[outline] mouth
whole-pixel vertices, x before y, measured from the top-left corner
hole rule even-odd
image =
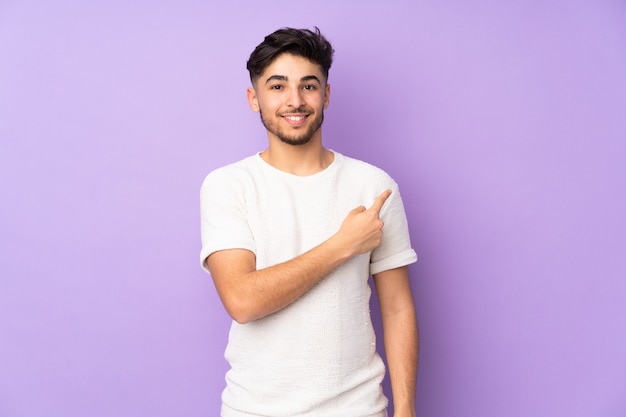
[[[309,115],[300,113],[298,114],[289,114],[283,115],[281,116],[286,123],[292,126],[299,126],[304,124]]]

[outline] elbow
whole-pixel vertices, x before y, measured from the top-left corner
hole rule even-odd
[[[237,312],[230,310],[227,309],[227,311],[230,316],[233,320],[239,324],[245,324],[249,323],[254,320],[252,317],[244,312]]]
[[[256,315],[254,300],[247,296],[245,292],[237,290],[233,288],[223,288],[222,286],[216,285],[218,295],[227,314],[236,322],[240,324],[246,324],[258,318]]]
[[[233,320],[239,324],[246,324],[258,319],[253,308],[247,302],[240,300],[230,300],[228,301],[224,300],[223,303],[226,310],[229,315]]]

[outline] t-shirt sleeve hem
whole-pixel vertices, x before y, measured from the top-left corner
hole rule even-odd
[[[407,249],[407,250],[386,258],[377,261],[370,264],[370,274],[374,275],[384,271],[408,265],[417,262],[417,256],[416,252],[412,249]]]
[[[248,250],[255,253],[255,247],[252,245],[232,244],[234,245],[229,245],[218,247],[220,248],[214,247],[203,247],[200,253],[200,262],[202,269],[209,273],[210,273],[206,260],[212,253],[223,250],[236,249],[241,249]]]

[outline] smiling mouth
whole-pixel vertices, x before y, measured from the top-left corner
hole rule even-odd
[[[299,125],[304,123],[308,116],[308,114],[299,114],[293,115],[295,114],[291,114],[287,115],[283,115],[282,118],[288,123],[292,125]]]

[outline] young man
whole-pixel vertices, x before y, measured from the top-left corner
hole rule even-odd
[[[266,417],[385,417],[387,402],[380,385],[386,370],[377,352],[369,307],[370,291],[368,276],[373,275],[381,312],[396,417],[415,416],[414,403],[418,343],[417,326],[407,267],[418,259],[410,243],[405,213],[396,183],[382,170],[323,147],[321,126],[330,97],[328,74],[332,61],[333,47],[319,32],[286,28],[270,34],[252,53],[247,64],[253,86],[246,93],[251,110],[259,113],[270,143],[264,151],[236,163],[215,170],[206,177],[201,190],[202,238],[201,263],[210,273],[223,304],[233,320],[225,356],[231,367],[227,374],[221,413],[223,417],[261,416]]]

